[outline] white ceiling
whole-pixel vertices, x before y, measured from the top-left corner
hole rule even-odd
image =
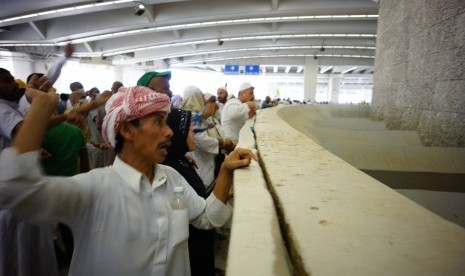
[[[152,68],[163,63],[178,66],[196,67],[206,70],[222,71],[225,64],[261,64],[261,72],[283,74],[301,74],[307,57],[318,59],[321,73],[373,74],[373,67],[378,7],[376,1],[368,0],[239,0],[233,1],[211,0],[140,0],[145,6],[145,12],[140,16],[135,15],[135,1],[125,0],[109,1],[50,0],[2,0],[0,14],[0,49],[30,53],[33,57],[42,58],[60,53],[59,47],[72,40],[76,48],[75,57],[88,61],[101,61],[131,65],[136,64]]]

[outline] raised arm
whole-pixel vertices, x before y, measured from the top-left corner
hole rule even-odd
[[[49,223],[56,220],[71,224],[77,219],[77,214],[86,209],[91,199],[91,192],[89,186],[79,184],[76,179],[64,177],[48,177],[43,175],[39,164],[37,151],[41,146],[50,116],[57,104],[58,100],[54,91],[45,92],[34,89],[32,84],[26,91],[32,99],[30,110],[14,139],[11,148],[4,149],[0,154],[0,205],[6,208],[11,208],[17,216],[27,221],[38,223]],[[38,83],[42,90],[47,90],[46,77]],[[79,175],[88,179],[81,182],[88,183],[93,181],[91,175]]]
[[[66,62],[68,58],[70,58],[72,55],[74,51],[74,46],[70,43],[69,43],[65,46],[64,51],[64,56],[60,58],[60,60],[49,69],[46,75],[49,80],[52,84],[56,82],[61,73],[62,68]]]
[[[79,109],[79,113],[84,114],[86,114],[92,110],[104,105],[111,96],[111,94],[105,94],[101,93],[103,94],[95,100],[87,103],[81,104]]]
[[[41,147],[44,134],[48,126],[51,115],[58,103],[58,98],[54,90],[50,90],[50,83],[45,77],[37,78],[37,76],[33,76],[30,82],[30,84],[26,91],[27,94],[32,100],[31,106],[29,112],[14,138],[12,146],[16,148],[21,153],[37,150]],[[42,92],[36,88],[41,88]],[[45,93],[43,91],[47,91],[49,92]]]

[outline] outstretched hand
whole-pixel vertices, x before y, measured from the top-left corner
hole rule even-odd
[[[219,200],[226,204],[230,196],[230,188],[232,184],[233,175],[233,171],[238,168],[248,166],[251,162],[252,159],[258,161],[257,157],[250,149],[237,148],[229,154],[221,165],[221,169],[219,174],[217,180],[213,193]]]
[[[44,97],[48,98],[48,102],[55,107],[58,103],[58,97],[55,90],[52,86],[51,82],[45,77],[47,76],[37,77],[37,75],[33,75],[28,83],[28,86],[25,93],[27,100],[31,103],[35,98],[39,97]]]
[[[52,84],[44,74],[42,77],[38,77],[37,75],[33,75],[29,81],[28,83],[28,87],[31,88],[39,90],[44,92],[48,92],[52,87]]]
[[[254,153],[250,150],[241,148],[237,148],[229,154],[224,161],[222,165],[225,169],[230,170],[234,170],[240,167],[244,167],[249,165],[250,164],[252,159],[258,161],[258,159]]]

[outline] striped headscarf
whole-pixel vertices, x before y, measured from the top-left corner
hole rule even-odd
[[[133,87],[121,87],[118,93],[114,94],[108,101],[106,105],[106,115],[103,121],[102,128],[102,135],[105,142],[114,149],[116,145],[116,135],[121,122],[134,120],[159,111],[170,112],[170,100],[167,95],[155,92],[149,88],[141,86],[137,86]]]

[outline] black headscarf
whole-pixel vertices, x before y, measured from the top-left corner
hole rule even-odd
[[[180,173],[193,188],[199,196],[206,198],[206,188],[201,179],[195,170],[190,164],[185,157],[185,155],[189,150],[186,142],[189,132],[191,121],[191,112],[189,111],[178,109],[172,109],[167,119],[167,123],[172,130],[173,134],[170,147],[168,149],[168,156],[162,164],[170,166]]]

